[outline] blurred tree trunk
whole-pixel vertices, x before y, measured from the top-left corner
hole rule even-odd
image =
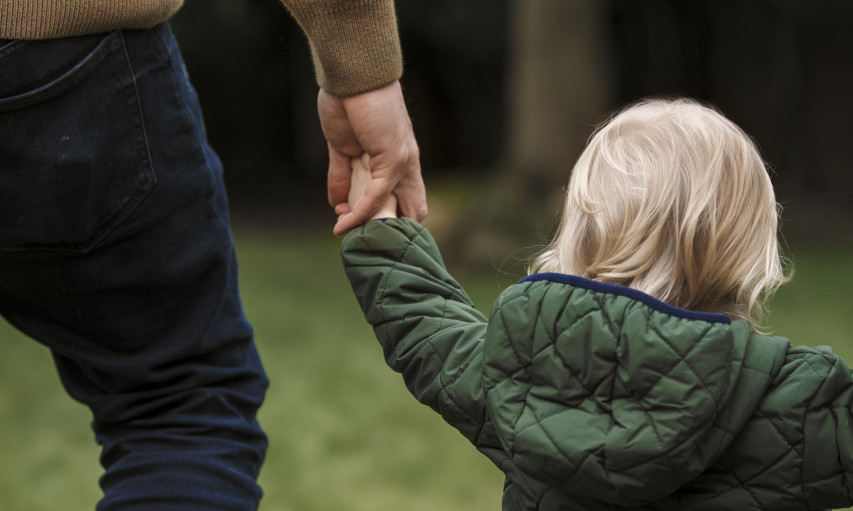
[[[550,187],[564,185],[569,170],[594,126],[609,107],[611,82],[606,34],[609,29],[605,18],[607,2],[599,0],[515,0],[514,5],[514,43],[511,68],[509,108],[508,164],[515,177],[522,181],[541,180]]]
[[[473,211],[451,234],[449,257],[457,264],[491,264],[513,272],[530,254],[521,249],[540,246],[547,241],[559,217],[564,189],[572,167],[591,131],[611,106],[611,72],[607,17],[610,4],[601,0],[513,0],[511,10],[511,31],[510,70],[506,143],[501,175],[487,177]]]

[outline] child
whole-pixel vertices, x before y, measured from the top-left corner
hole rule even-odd
[[[764,300],[785,280],[777,243],[777,211],[772,187],[760,156],[746,134],[716,111],[687,100],[651,100],[634,105],[615,116],[595,133],[571,173],[562,225],[550,247],[533,263],[532,274],[505,290],[494,304],[489,320],[480,314],[444,266],[433,239],[423,227],[406,218],[371,221],[349,233],[341,245],[345,269],[364,312],[383,347],[388,365],[402,374],[413,396],[438,412],[506,473],[503,501],[504,510],[804,510],[845,507],[853,504],[853,378],[847,365],[827,349],[793,348],[787,340],[757,333]],[[370,177],[361,160],[355,160],[353,192],[356,198]],[[382,216],[396,217],[392,202]]]

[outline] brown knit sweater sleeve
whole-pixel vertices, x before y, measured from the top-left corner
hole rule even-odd
[[[307,35],[311,49],[318,83],[329,93],[340,96],[352,95],[378,88],[399,79],[402,74],[402,59],[397,27],[394,0],[282,0]],[[41,39],[82,35],[122,28],[147,28],[167,19],[181,7],[184,0],[0,0],[0,39]]]
[[[400,78],[403,69],[395,9],[393,0],[282,0],[307,35],[311,49],[318,83],[325,91],[338,96],[349,96],[381,87]]]

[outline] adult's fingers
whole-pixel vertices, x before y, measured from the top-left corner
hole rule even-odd
[[[329,165],[327,179],[327,183],[328,203],[334,208],[339,204],[347,202],[351,184],[352,174],[350,157],[337,151],[329,143]]]
[[[421,173],[419,172],[410,174],[399,182],[393,192],[397,198],[398,202],[398,207],[402,215],[413,219],[420,222],[428,215],[428,209],[425,186]]]
[[[349,211],[339,215],[333,231],[336,236],[340,236],[352,229],[365,223],[378,213],[391,193],[391,184],[384,180],[372,179],[365,189],[364,195],[354,204],[350,204]],[[346,211],[343,207],[339,211]]]

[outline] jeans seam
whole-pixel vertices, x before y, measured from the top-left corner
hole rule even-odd
[[[150,168],[152,178],[150,183],[144,189],[149,192],[156,182],[156,171],[151,153],[150,146],[143,108],[133,63],[128,53],[126,44],[123,33],[121,34],[122,50],[128,67],[130,71],[131,81],[139,122],[141,143],[144,148],[144,163]]]
[[[129,110],[135,110],[139,135],[135,142],[141,161],[137,162],[142,170],[139,181],[134,184],[134,194],[126,199],[111,215],[104,220],[100,228],[93,232],[89,239],[80,246],[80,251],[85,253],[96,247],[128,217],[141,204],[154,188],[157,181],[146,128],[144,115],[135,72],[132,61],[128,53],[123,31],[119,31],[117,39],[121,49],[130,77],[130,81],[127,86],[131,88],[132,100],[128,106]]]
[[[162,30],[170,25],[165,23],[156,28],[154,32],[160,44],[160,48],[164,53],[164,57],[168,59],[169,71],[173,79],[178,101],[187,118],[191,121],[194,137],[198,142],[198,147],[200,152],[200,156],[208,173],[208,185],[207,195],[211,202],[211,208],[215,209],[213,202],[213,198],[216,194],[216,185],[211,164],[204,148],[209,144],[200,127],[201,119],[197,119],[192,109],[187,103],[181,90],[181,86],[182,80],[179,76],[175,68],[176,64],[175,57],[172,53],[169,42],[163,37]],[[189,78],[185,63],[181,60],[180,64],[184,79],[192,89]],[[217,216],[215,212],[211,211],[212,215]]]

